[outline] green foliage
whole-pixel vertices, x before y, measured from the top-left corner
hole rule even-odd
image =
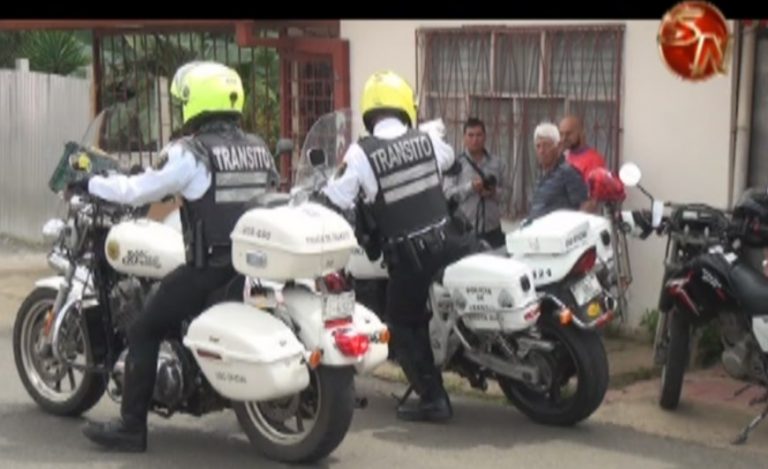
[[[640,322],[640,326],[643,327],[650,337],[653,338],[655,335],[660,313],[658,309],[646,309],[646,310]]]
[[[75,74],[85,76],[84,68],[91,63],[88,44],[83,40],[91,35],[86,32],[47,30],[41,31],[20,31],[0,32],[0,68],[14,68],[16,59],[27,58],[30,63],[30,70],[48,74],[69,75]]]
[[[719,361],[724,348],[721,339],[718,321],[711,321],[699,330],[699,337],[697,342],[696,359],[696,363],[702,367],[708,367],[715,364]]]

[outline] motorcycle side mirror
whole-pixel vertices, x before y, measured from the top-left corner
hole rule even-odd
[[[653,196],[639,183],[642,177],[642,173],[639,167],[635,163],[629,162],[622,165],[619,171],[619,177],[623,184],[628,187],[636,187],[648,197],[652,201],[654,200]]]
[[[275,155],[280,155],[284,153],[292,153],[294,149],[294,145],[292,139],[282,138],[277,141],[275,152]]]
[[[308,151],[308,156],[312,167],[316,168],[322,166],[326,165],[326,157],[325,152],[321,149],[317,148],[313,148]]]
[[[662,201],[654,200],[652,204],[652,227],[657,228],[660,226],[662,219],[664,208],[664,202]]]
[[[634,187],[638,185],[642,177],[642,173],[639,167],[634,163],[629,162],[624,164],[620,169],[619,173],[619,177],[622,182],[625,186]]]

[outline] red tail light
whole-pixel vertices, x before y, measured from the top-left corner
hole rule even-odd
[[[352,329],[347,328],[343,328],[335,331],[333,334],[337,347],[343,355],[351,357],[358,357],[363,355],[368,351],[370,344],[369,335],[357,333]]]
[[[351,325],[353,321],[351,317],[347,317],[341,318],[336,319],[326,320],[324,324],[326,329],[330,329],[336,327],[347,325]]]
[[[590,271],[594,268],[596,262],[597,256],[596,248],[592,247],[583,254],[576,263],[572,269],[571,272],[572,275],[578,275],[585,274]]]
[[[333,272],[333,273],[326,275],[322,280],[326,288],[329,293],[339,293],[347,291],[349,289],[349,285],[344,275],[338,272]]]

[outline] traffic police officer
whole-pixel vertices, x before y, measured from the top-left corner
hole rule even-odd
[[[240,123],[244,101],[244,92],[240,76],[230,68],[216,62],[191,62],[181,67],[175,74],[171,87],[171,96],[181,104],[185,136],[169,145],[161,158],[160,168],[133,176],[117,175],[92,177],[75,183],[69,190],[83,190],[108,201],[136,206],[159,200],[168,195],[180,193],[182,197],[181,218],[188,262],[166,276],[154,296],[149,300],[128,331],[129,351],[126,362],[125,388],[121,404],[121,418],[108,423],[90,423],[82,430],[88,438],[103,446],[120,450],[142,452],[146,450],[148,411],[153,393],[159,348],[165,334],[186,319],[201,312],[209,295],[236,276],[231,263],[230,234],[250,199],[274,188],[279,180],[272,154],[262,139],[241,130]]]
[[[364,216],[357,215],[356,220],[367,220],[365,232],[369,241],[365,247],[370,259],[378,258],[378,249],[383,252],[389,275],[387,290],[386,311],[392,335],[392,346],[398,361],[411,385],[420,397],[417,403],[407,402],[398,406],[397,417],[407,420],[444,421],[453,416],[450,401],[443,386],[441,372],[435,365],[429,337],[427,302],[430,286],[436,273],[466,252],[468,241],[464,235],[454,229],[449,217],[447,202],[442,190],[441,174],[454,164],[454,150],[435,132],[425,132],[415,129],[417,114],[413,91],[406,81],[390,70],[373,74],[365,84],[362,99],[362,110],[364,125],[370,135],[351,145],[345,156],[343,173],[323,188],[323,195],[339,210],[363,209]]]

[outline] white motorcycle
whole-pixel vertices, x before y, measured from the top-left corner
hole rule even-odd
[[[599,257],[608,260],[611,254],[609,246],[596,244],[601,231],[590,230],[592,216],[573,213],[554,213],[508,235],[507,244],[512,255],[502,252],[479,252],[463,258],[447,266],[434,282],[427,307],[432,311],[430,333],[436,364],[446,371],[453,371],[469,380],[473,387],[486,391],[488,378],[497,380],[508,400],[534,421],[553,425],[572,425],[587,418],[598,408],[606,392],[609,378],[607,356],[597,329],[611,319],[612,304],[605,304],[605,295],[593,271]],[[299,180],[318,178],[318,169],[308,161],[313,150],[330,155],[320,177],[331,179],[350,141],[350,131],[353,113],[346,108],[327,115],[318,121],[318,135],[307,139],[305,146],[314,145],[311,150],[304,148],[296,176]],[[361,247],[353,252],[346,269],[356,282],[386,280],[388,270],[380,258],[372,262]]]
[[[357,243],[353,231],[341,216],[319,205],[302,201],[300,189],[291,198],[281,193],[263,198],[240,218],[233,232],[233,264],[239,275],[208,299],[209,306],[195,319],[185,323],[162,342],[151,410],[167,418],[178,411],[198,416],[231,407],[252,444],[267,457],[286,462],[314,461],[328,455],[339,445],[348,431],[355,407],[354,375],[370,372],[387,358],[389,332],[373,312],[356,303],[354,293],[339,274]],[[47,222],[43,233],[54,242],[48,260],[58,275],[38,280],[18,311],[15,322],[13,346],[17,371],[28,393],[46,412],[62,416],[78,416],[93,407],[106,391],[117,402],[122,394],[127,347],[126,328],[162,278],[186,260],[181,233],[172,224],[145,219],[140,209],[113,205],[92,197],[76,195],[69,200],[66,219]],[[69,143],[51,178],[50,187],[57,194],[81,171],[115,170],[115,161],[92,146],[87,133],[83,143]],[[94,123],[98,133],[105,113],[100,114]]]

